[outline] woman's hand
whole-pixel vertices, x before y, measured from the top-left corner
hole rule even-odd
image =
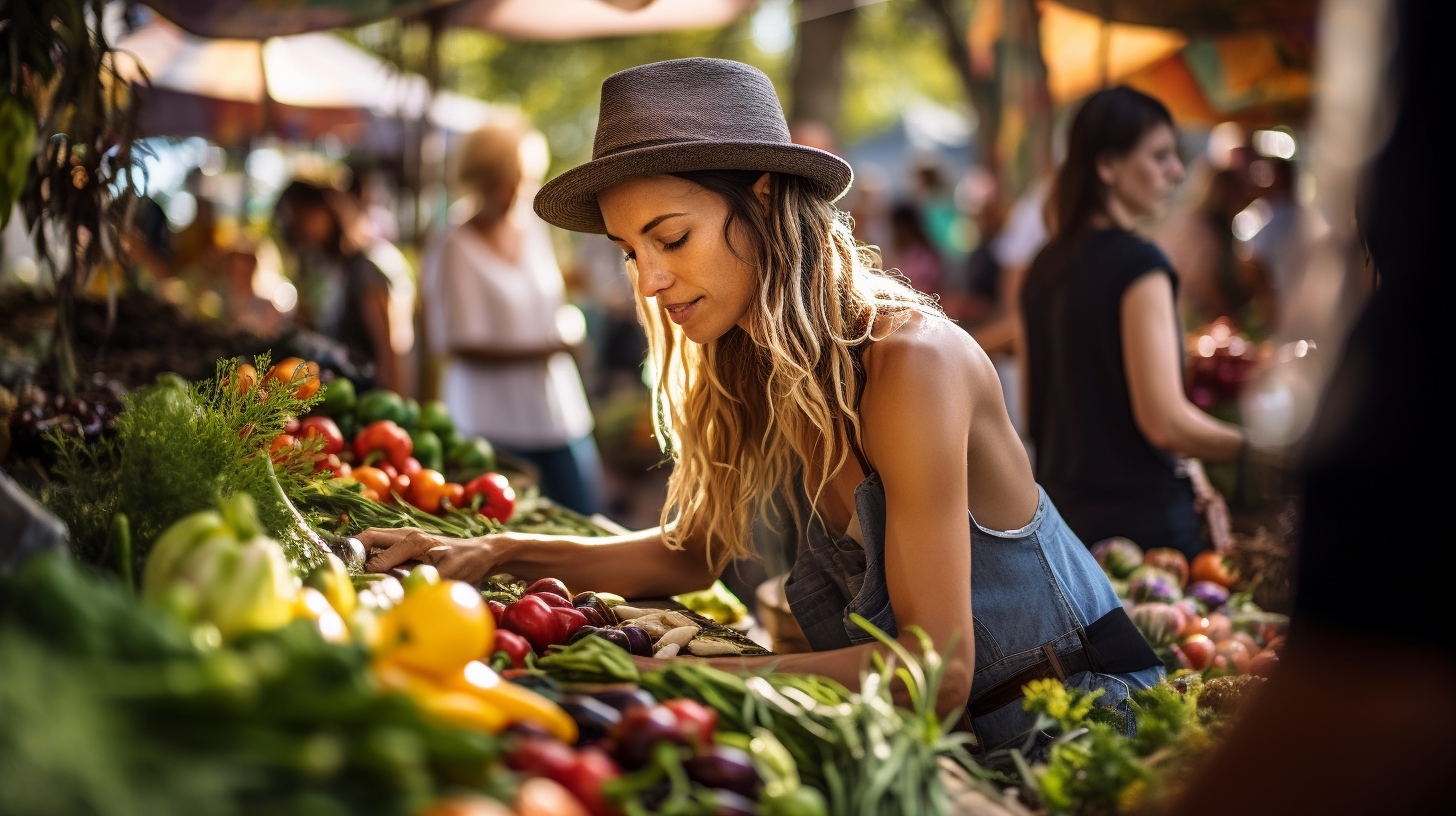
[[[1221,553],[1228,552],[1232,547],[1231,516],[1224,498],[1208,479],[1202,464],[1199,460],[1191,458],[1184,460],[1185,471],[1189,474],[1194,491],[1194,511],[1203,516],[1213,549]]]
[[[366,569],[371,572],[382,572],[412,561],[434,565],[443,578],[458,580],[477,585],[498,571],[497,567],[503,560],[501,553],[502,536],[485,536],[469,539],[450,539],[430,534],[418,529],[407,528],[403,529],[371,529],[363,531],[358,537],[363,544],[368,555]]]

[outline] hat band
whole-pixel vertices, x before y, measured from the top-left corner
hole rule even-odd
[[[660,139],[639,141],[616,147],[600,153],[593,153],[593,160],[605,158],[621,153],[660,146],[679,144],[711,144],[726,141],[721,139],[710,139],[691,137],[671,137]],[[776,147],[787,146],[788,143],[766,141],[761,143],[767,147]]]

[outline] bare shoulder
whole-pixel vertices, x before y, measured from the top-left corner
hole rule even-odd
[[[867,388],[882,392],[887,385],[891,391],[908,387],[914,392],[930,386],[951,386],[959,389],[972,388],[996,377],[994,368],[985,353],[969,334],[948,319],[912,312],[878,320],[875,329],[875,339],[865,354],[864,363],[867,374]]]

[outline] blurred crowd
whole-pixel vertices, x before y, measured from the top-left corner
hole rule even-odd
[[[602,238],[553,235],[528,207],[548,163],[545,137],[518,121],[496,122],[458,143],[448,161],[449,214],[432,218],[419,241],[400,241],[402,186],[382,168],[360,164],[332,173],[299,173],[270,204],[271,219],[250,227],[221,216],[217,191],[200,168],[188,174],[182,190],[196,205],[186,224],[151,198],[142,200],[124,241],[135,264],[135,281],[200,317],[263,336],[302,332],[337,349],[363,383],[422,398],[444,397],[467,428],[540,465],[546,474],[575,473],[551,490],[585,511],[624,509],[606,499],[594,439],[609,433],[606,466],[625,458],[636,468],[654,461],[642,365],[646,348],[620,252]],[[1027,411],[1016,348],[1020,292],[1027,270],[1049,239],[1045,216],[1051,172],[1016,195],[982,166],[962,171],[929,153],[905,161],[902,179],[866,166],[841,207],[853,217],[857,238],[878,249],[884,268],[899,270],[917,289],[937,296],[944,310],[980,343],[997,367],[1012,423],[1028,442]],[[1138,230],[1159,247],[1177,273],[1178,314],[1189,332],[1219,323],[1229,332],[1256,340],[1278,333],[1300,263],[1295,235],[1298,173],[1288,132],[1247,132],[1227,123],[1208,133],[1183,134],[1180,146],[1188,170],[1164,214],[1139,224]],[[823,126],[803,121],[792,126],[796,141],[850,156]],[[501,394],[533,394],[534,402],[501,403]]]

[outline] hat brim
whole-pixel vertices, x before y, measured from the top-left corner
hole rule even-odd
[[[837,201],[850,187],[854,176],[850,164],[832,153],[803,145],[756,142],[678,142],[630,150],[597,159],[564,172],[544,185],[534,197],[534,210],[544,220],[560,228],[587,233],[607,233],[596,197],[598,193],[622,181],[635,177],[701,170],[757,170],[798,175],[819,183],[831,201]]]

